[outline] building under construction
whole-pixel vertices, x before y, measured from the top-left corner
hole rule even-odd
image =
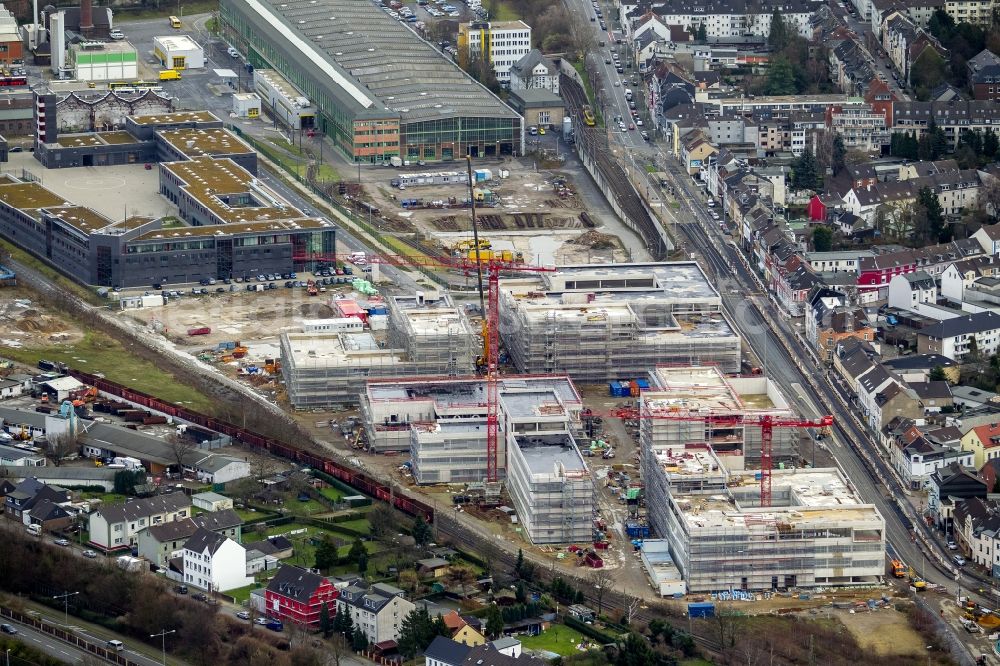
[[[651,529],[658,536],[669,541],[671,558],[684,576],[688,592],[863,584],[874,583],[884,571],[884,522],[874,506],[863,504],[837,470],[780,468],[771,472],[771,507],[761,507],[760,472],[746,471],[746,460],[760,460],[761,430],[754,416],[793,417],[785,400],[774,384],[764,377],[728,378],[712,367],[660,368],[651,373],[651,390],[642,394],[640,423],[641,463],[645,503]],[[774,459],[790,458],[800,429],[775,427],[773,433]]]
[[[417,378],[410,380],[371,380],[367,382],[361,400],[361,412],[369,446],[374,451],[407,451],[411,453],[414,478],[419,484],[479,482],[486,478],[486,445],[487,391],[485,380],[480,377],[456,378]],[[505,453],[507,435],[525,432],[579,432],[582,401],[569,379],[564,376],[546,377],[504,377],[499,380],[498,392],[499,446],[497,467],[501,478],[506,468]]]
[[[376,330],[377,315],[371,317],[360,311],[359,316],[367,327],[361,332],[334,331],[325,333],[281,333],[282,371],[291,404],[296,408],[326,407],[336,405],[356,404],[364,390],[364,382],[370,377],[441,376],[466,375],[473,370],[480,346],[479,339],[462,310],[454,306],[449,296],[442,294],[429,296],[419,293],[414,296],[389,298],[387,330]]]
[[[594,486],[590,471],[586,465],[573,438],[568,432],[548,433],[536,433],[508,436],[508,450],[507,489],[523,529],[524,535],[534,544],[589,542],[593,537]]]
[[[799,587],[867,585],[876,584],[883,574],[886,542],[884,521],[874,505],[862,503],[836,468],[774,470],[772,477],[772,507],[759,507],[760,487],[753,474],[723,473],[727,480],[723,488],[714,488],[721,465],[708,446],[692,445],[688,447],[660,448],[656,454],[662,459],[658,470],[651,470],[676,487],[664,497],[646,497],[647,506],[657,505],[660,510],[649,515],[657,534],[667,540],[674,563],[683,575],[688,594],[738,589],[747,590],[770,590]]]
[[[658,367],[649,373],[650,389],[642,392],[642,411],[666,414],[669,418],[641,418],[640,423],[640,440],[643,450],[648,453],[654,446],[693,443],[704,443],[710,445],[729,471],[743,470],[747,462],[759,468],[761,456],[762,430],[752,419],[766,415],[779,418],[792,418],[794,414],[777,384],[765,376],[741,377],[728,377],[716,366],[695,366],[691,367]],[[778,463],[798,461],[798,442],[809,434],[797,429],[776,427],[772,432],[772,457]]]
[[[716,364],[723,372],[739,372],[741,357],[741,339],[722,311],[721,298],[696,262],[571,266],[530,277],[500,278],[500,334],[519,372],[567,373],[577,382],[592,383],[645,376],[649,369],[661,364],[686,365]]]

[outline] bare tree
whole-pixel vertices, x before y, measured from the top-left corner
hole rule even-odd
[[[353,656],[353,652],[347,642],[346,638],[340,634],[334,634],[326,643],[324,650],[327,666],[341,666],[342,662],[349,663],[349,658]]]
[[[638,597],[631,594],[627,588],[623,588],[623,617],[625,624],[630,626],[635,615],[641,606],[642,600]]]
[[[47,437],[47,451],[55,466],[59,466],[64,458],[74,453],[78,453],[80,448],[80,437],[79,433],[74,433],[66,432],[52,435]]]
[[[583,12],[573,12],[567,16],[567,25],[569,37],[577,58],[585,58],[592,48],[594,44],[594,37],[593,28],[585,18]]]
[[[602,615],[603,609],[603,603],[604,595],[611,586],[613,582],[613,574],[607,569],[602,568],[594,570],[590,575],[589,580],[595,589],[597,604],[597,616]]]
[[[284,623],[284,630],[289,642],[290,647],[293,649],[298,646],[307,634],[304,627],[299,623],[293,620]]]
[[[169,447],[172,461],[177,465],[179,473],[183,474],[185,460],[191,452],[197,448],[197,443],[190,439],[176,432],[170,434],[166,439],[167,443]]]
[[[987,176],[984,180],[981,188],[978,194],[978,205],[984,209],[988,214],[994,218],[1000,217],[1000,179],[993,176]]]
[[[461,590],[461,595],[463,599],[466,597],[466,592],[468,585],[475,581],[475,577],[474,573],[469,567],[462,565],[451,565],[446,572],[446,578],[451,586],[459,586]]]

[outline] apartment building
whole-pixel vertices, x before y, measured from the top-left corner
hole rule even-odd
[[[997,352],[1000,342],[1000,314],[990,310],[977,313],[943,320],[917,332],[917,345],[918,353],[937,353],[960,362],[967,358],[975,340],[975,347],[983,357],[988,357]]]
[[[521,20],[500,22],[475,22],[459,25],[458,48],[470,61],[480,57],[491,64],[498,81],[505,86],[509,84],[511,67],[531,52],[531,27]]]
[[[696,29],[704,26],[707,37],[724,39],[751,36],[766,38],[770,35],[771,19],[775,12],[780,13],[790,28],[803,37],[810,37],[812,33],[810,22],[813,14],[823,3],[810,0],[766,0],[762,2],[750,2],[746,0],[712,0],[708,2],[699,2],[692,0],[652,5],[652,10],[665,25],[691,26]]]
[[[339,588],[337,600],[337,613],[346,613],[351,617],[354,627],[363,632],[370,644],[375,644],[398,640],[403,621],[407,615],[416,608],[413,602],[406,599],[404,590],[385,583],[369,584],[359,579]]]
[[[964,22],[989,28],[994,19],[994,13],[997,7],[995,0],[946,0],[944,4],[945,11],[958,23]]]
[[[142,499],[134,499],[121,504],[104,505],[89,515],[89,544],[104,551],[125,550],[137,545],[139,533],[149,527],[186,518],[191,515],[192,505],[190,497],[181,491]]]
[[[241,544],[227,537],[204,528],[198,528],[194,534],[185,542],[182,555],[183,563],[184,583],[211,592],[217,591],[222,592],[250,585],[254,580],[252,576],[247,575],[246,550]]]

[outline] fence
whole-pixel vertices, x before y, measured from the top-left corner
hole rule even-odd
[[[113,663],[125,666],[142,666],[137,662],[132,661],[115,651],[76,635],[71,632],[37,618],[19,612],[5,607],[0,607],[0,616],[28,626],[37,631],[50,635],[75,647],[86,652],[97,656]]]

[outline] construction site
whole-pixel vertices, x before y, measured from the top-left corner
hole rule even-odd
[[[651,389],[643,392],[637,411],[645,510],[651,532],[665,542],[665,548],[648,541],[643,546],[661,554],[659,566],[674,565],[685,581],[687,593],[723,590],[773,590],[798,587],[865,585],[877,582],[884,572],[885,535],[883,519],[874,506],[862,502],[837,469],[799,469],[784,461],[795,459],[796,441],[804,430],[821,428],[824,422],[796,419],[775,383],[764,377],[726,377],[715,367],[659,368],[650,373]],[[746,461],[754,460],[756,469],[747,470]],[[672,563],[661,555],[668,549]]]
[[[651,369],[661,364],[686,365],[714,364],[727,374],[741,370],[741,339],[722,311],[721,298],[696,262],[562,266],[553,272],[540,272],[528,277],[500,278],[501,337],[518,372],[567,374],[579,383],[597,383],[644,376]]]
[[[368,377],[443,376],[468,375],[473,369],[482,343],[462,310],[447,294],[418,292],[410,296],[397,296],[386,299],[372,295],[362,305],[354,298],[333,299],[331,303],[336,315],[324,331],[282,332],[280,338],[280,353],[282,372],[291,405],[296,408],[308,408],[356,405]]]
[[[515,162],[512,168],[474,170],[471,189],[467,172],[414,173],[400,172],[390,178],[380,175],[364,183],[363,193],[368,203],[358,204],[362,214],[373,213],[381,226],[421,238],[428,254],[468,252],[463,245],[471,236],[469,211],[474,201],[481,242],[495,250],[521,254],[527,262],[542,264],[607,263],[627,261],[629,255],[613,229],[606,229],[601,215],[588,211],[593,205],[575,187],[572,174],[519,168]]]

